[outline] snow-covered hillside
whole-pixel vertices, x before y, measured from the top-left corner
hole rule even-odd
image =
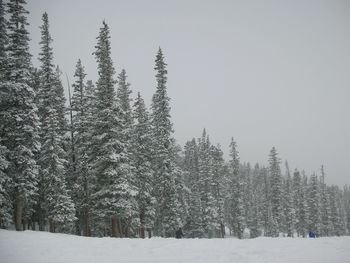
[[[350,256],[350,237],[338,237],[311,239],[291,238],[263,238],[240,240],[231,238],[223,239],[171,239],[155,238],[142,240],[138,239],[96,238],[81,237],[70,235],[30,231],[20,232],[0,230],[0,262],[5,263],[63,263],[67,262],[82,263],[133,262],[137,263],[144,262],[160,263],[175,262],[193,262],[204,263],[208,262],[255,263],[264,262],[271,263],[276,262],[280,263],[289,262],[328,263],[349,262]]]

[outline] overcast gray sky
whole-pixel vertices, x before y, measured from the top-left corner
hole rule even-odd
[[[350,12],[350,1],[343,0],[315,1],[308,0],[296,1],[160,1],[46,0],[27,0],[30,13],[31,50],[34,64],[38,65],[37,57],[39,50],[41,15],[46,11],[49,16],[55,62],[69,75],[72,83],[76,61],[80,57],[90,80],[97,81],[96,61],[92,54],[103,18],[111,27],[112,55],[116,70],[126,69],[134,94],[140,91],[149,105],[155,88],[154,59],[159,45],[163,49],[168,67],[168,91],[171,98],[172,114],[176,138],[181,145],[193,137],[199,137],[204,126],[210,135],[212,143],[220,143],[226,154],[231,136],[237,141],[242,161],[266,165],[271,147],[276,147],[282,160],[288,160],[291,168],[305,169],[307,173],[318,172],[321,164],[325,166],[328,183],[350,184]]]

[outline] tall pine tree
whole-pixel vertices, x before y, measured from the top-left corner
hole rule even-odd
[[[23,221],[28,219],[23,215],[31,213],[32,207],[37,190],[38,174],[38,169],[34,155],[40,148],[38,133],[39,122],[37,114],[37,107],[35,103],[35,93],[32,87],[29,86],[30,80],[30,70],[31,66],[29,48],[29,34],[26,28],[28,24],[26,16],[28,13],[24,6],[27,3],[23,0],[12,0],[7,3],[9,19],[7,31],[8,43],[6,50],[7,51],[6,68],[1,70],[2,79],[0,86],[0,121],[1,143],[2,147],[6,147],[6,151],[7,160],[11,161],[5,171],[11,182],[10,187],[8,191],[11,195],[11,200],[13,201],[15,224],[16,230],[23,230],[22,225]],[[1,23],[2,37],[5,36],[3,25],[4,22],[2,13]],[[1,43],[7,39],[2,38]],[[2,60],[4,60],[4,54],[2,54]]]
[[[151,163],[152,161],[152,137],[149,114],[148,113],[144,101],[139,92],[133,106],[133,117],[135,122],[132,133],[132,156],[135,169],[136,184],[138,188],[138,192],[137,199],[139,212],[140,226],[140,237],[145,239],[145,231],[147,230],[150,238],[152,228],[153,228],[155,216],[155,199],[153,196],[153,172]]]
[[[126,150],[126,146],[123,142],[123,122],[121,118],[121,110],[116,104],[116,96],[114,88],[116,82],[114,78],[115,71],[111,57],[111,48],[109,27],[104,21],[97,38],[98,42],[96,46],[95,56],[98,64],[98,70],[99,78],[97,82],[96,93],[96,111],[93,118],[93,129],[92,140],[93,154],[90,158],[91,164],[91,168],[95,178],[95,188],[93,196],[94,200],[94,211],[95,217],[100,220],[106,220],[111,222],[111,234],[115,237],[122,236],[123,232],[122,225],[123,221],[127,222],[135,216],[137,205],[135,199],[137,192],[130,183],[131,170],[128,161]],[[102,224],[102,229],[99,230],[102,235],[101,231],[104,227]]]
[[[272,214],[271,215],[276,222],[278,230],[279,231],[283,230],[282,229],[283,212],[282,201],[282,179],[280,167],[280,161],[277,155],[277,151],[276,151],[275,147],[273,147],[270,152],[269,157],[269,166],[271,191],[270,195],[271,205],[271,210]]]
[[[156,212],[157,222],[156,220],[155,230],[156,234],[168,237],[173,236],[180,225],[179,218],[177,214],[178,205],[176,196],[175,177],[173,173],[173,163],[171,149],[172,151],[172,124],[170,118],[170,107],[169,103],[170,99],[167,94],[167,90],[166,86],[167,80],[167,72],[163,54],[161,49],[159,47],[155,62],[156,78],[157,86],[156,91],[152,98],[152,114],[151,118],[152,130],[154,138],[153,145],[154,150],[153,154],[154,158],[152,162],[155,173],[154,176],[154,193],[157,201]]]

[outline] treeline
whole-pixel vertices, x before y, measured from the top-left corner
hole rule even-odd
[[[221,148],[212,144],[205,130],[200,138],[189,140],[182,151],[174,139],[167,88],[167,71],[162,50],[158,50],[155,61],[156,87],[149,110],[139,92],[134,100],[125,69],[117,75],[111,57],[111,47],[109,27],[104,21],[98,35],[94,53],[97,63],[98,79],[96,83],[87,79],[81,60],[77,61],[72,93],[67,106],[59,68],[53,64],[52,39],[50,33],[47,13],[42,16],[41,37],[40,68],[35,68],[31,63],[27,17],[24,0],[10,0],[6,3],[0,0],[0,223],[2,228],[45,230],[88,236],[144,237],[153,235],[171,237],[181,228],[186,237],[223,237],[228,234],[242,238],[250,232],[249,237],[265,236],[294,235],[305,236],[311,230],[322,236],[349,234],[350,227],[350,187],[327,186],[324,181],[325,174],[322,167],[320,177],[314,174],[309,177],[296,170],[291,172],[286,164],[286,174],[282,175],[279,159],[275,147],[270,151],[268,168],[240,162],[236,144],[233,138],[230,147],[230,160],[225,162]]]

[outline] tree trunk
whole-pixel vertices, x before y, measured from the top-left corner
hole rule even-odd
[[[144,212],[143,209],[140,213],[140,221],[141,225],[140,232],[140,237],[144,239],[145,237],[145,229],[144,222],[145,224],[144,220],[145,220],[144,216]]]
[[[55,222],[54,221],[50,219],[49,222],[49,230],[51,233],[55,233]]]
[[[121,221],[118,217],[117,222],[118,236],[118,237],[122,237],[122,226]]]
[[[111,232],[112,237],[117,237],[117,219],[113,217],[111,222],[112,224],[112,234]]]
[[[120,223],[118,218],[113,217],[112,220],[112,237],[118,237],[122,236],[119,234],[121,234]]]
[[[221,222],[220,226],[221,234],[221,238],[224,238],[225,236],[225,227]]]
[[[151,238],[152,236],[152,232],[151,228],[147,228],[148,238]]]
[[[22,197],[21,198],[20,194],[17,194],[16,203],[16,210],[15,221],[15,225],[16,231],[21,231],[23,230],[22,225],[22,218],[23,214],[24,204]]]
[[[140,237],[144,239],[145,237],[145,229],[144,225],[141,225],[140,233]]]
[[[89,224],[89,217],[87,213],[84,216],[84,225],[83,232],[83,236],[91,236],[91,230]]]

